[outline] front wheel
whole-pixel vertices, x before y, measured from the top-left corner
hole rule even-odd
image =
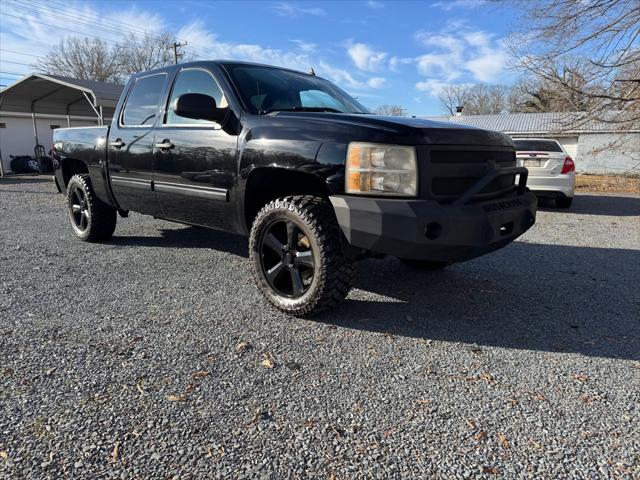
[[[263,207],[254,220],[250,235],[249,246],[254,278],[258,288],[268,301],[283,312],[295,315],[305,315],[314,314],[334,306],[345,298],[351,287],[355,271],[355,262],[346,256],[343,249],[341,234],[332,206],[323,198],[312,196],[292,196],[274,200]]]
[[[85,174],[76,174],[70,180],[67,187],[67,199],[70,222],[76,236],[85,242],[96,242],[109,239],[113,234],[116,225],[117,217],[116,209],[98,199],[93,190],[89,175]]]

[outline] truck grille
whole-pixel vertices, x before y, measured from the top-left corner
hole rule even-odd
[[[494,147],[466,149],[458,147],[436,147],[427,151],[428,165],[423,180],[429,189],[429,196],[443,202],[453,201],[462,195],[487,173],[487,169],[492,165],[499,169],[512,167],[516,167],[516,159],[514,150],[507,147],[503,149]],[[474,197],[479,200],[498,197],[512,188],[515,182],[515,175],[497,177]]]

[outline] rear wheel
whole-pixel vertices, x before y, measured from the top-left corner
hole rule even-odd
[[[249,246],[254,278],[258,288],[268,301],[282,311],[294,315],[305,315],[314,314],[334,306],[345,298],[351,287],[355,271],[355,262],[344,254],[340,230],[331,205],[323,198],[312,196],[292,196],[275,200],[263,207],[256,217],[251,230]]]
[[[108,205],[97,198],[92,188],[90,179],[88,174],[76,174],[70,180],[67,187],[67,198],[70,222],[76,236],[84,241],[93,242],[109,239],[115,230],[117,215],[116,209]]]
[[[446,262],[432,261],[425,260],[405,259],[399,258],[400,261],[407,266],[413,269],[417,269],[429,271],[444,269],[451,264]]]
[[[571,207],[573,199],[572,197],[558,197],[560,198],[556,198],[555,202],[557,207],[560,208],[564,208],[566,209]]]

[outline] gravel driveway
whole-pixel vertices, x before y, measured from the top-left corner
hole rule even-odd
[[[637,196],[580,194],[569,212],[542,207],[535,227],[518,241],[497,253],[435,273],[414,272],[392,259],[362,261],[355,289],[338,309],[312,320],[289,318],[265,305],[251,283],[245,238],[161,221],[135,214],[119,222],[114,239],[106,244],[85,244],[73,238],[63,201],[47,178],[0,179],[0,478],[280,478],[640,478],[640,200]]]

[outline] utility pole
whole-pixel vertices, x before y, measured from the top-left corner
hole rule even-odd
[[[182,43],[178,43],[174,42],[172,46],[173,47],[175,64],[178,64],[178,60],[183,55],[179,53],[179,49],[182,47],[187,46],[187,42]]]

